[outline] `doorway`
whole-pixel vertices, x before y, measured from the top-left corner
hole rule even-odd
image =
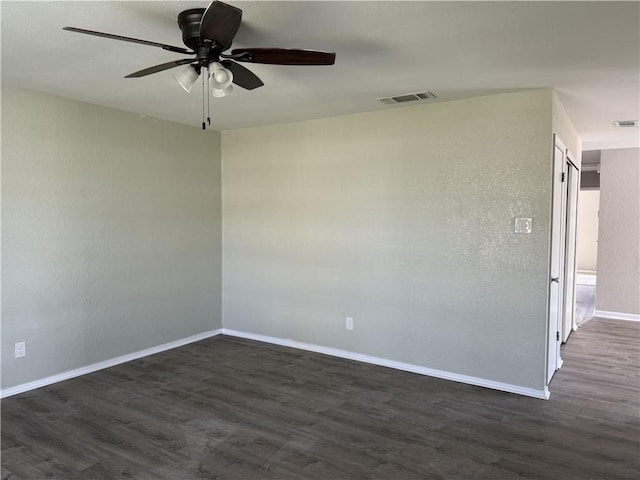
[[[570,333],[576,328],[575,321],[576,245],[578,195],[580,182],[580,170],[573,157],[558,136],[554,134],[551,240],[550,276],[549,285],[549,311],[547,361],[547,385],[549,384],[556,370],[562,367],[560,345],[568,340]]]
[[[597,278],[597,259],[599,208],[599,187],[591,187],[585,188],[582,182],[579,194],[579,201],[576,258],[577,277],[576,282],[576,301],[575,322],[578,327],[592,318],[595,311],[595,301]],[[584,168],[580,174],[584,177]]]

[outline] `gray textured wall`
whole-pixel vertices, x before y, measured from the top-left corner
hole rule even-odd
[[[2,389],[220,327],[221,254],[220,209],[220,134],[52,97],[3,87],[2,102]],[[27,357],[13,359],[13,342],[27,341]]]
[[[225,328],[306,342],[537,389],[544,388],[550,223],[550,197],[553,93],[547,89],[404,108],[308,122],[223,132],[223,321]],[[533,234],[514,235],[514,217],[533,217]],[[347,315],[355,318],[355,330],[344,330]]]
[[[580,166],[582,161],[582,142],[574,126],[563,105],[559,100],[554,90],[552,97],[553,97],[552,106],[552,129],[553,133],[557,134],[566,147],[569,151],[570,157],[576,166]]]
[[[603,150],[601,160],[598,251],[597,268],[596,309],[604,311],[640,315],[640,149]]]

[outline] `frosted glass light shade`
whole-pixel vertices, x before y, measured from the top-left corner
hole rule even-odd
[[[221,89],[215,88],[212,89],[212,96],[217,98],[221,98],[226,96],[230,94],[233,90],[233,86],[232,85],[228,85],[227,87]]]
[[[190,64],[188,66],[180,70],[175,74],[173,76],[186,92],[190,93],[191,89],[198,79],[199,75],[195,69]]]
[[[231,86],[233,79],[233,75],[231,71],[225,68],[218,62],[214,62],[209,66],[210,72],[210,85],[213,90],[223,90]],[[215,92],[213,96],[225,96],[223,95],[216,95]]]

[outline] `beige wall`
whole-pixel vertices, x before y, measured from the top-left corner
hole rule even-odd
[[[552,122],[552,91],[537,90],[292,124],[223,132],[223,321],[225,328],[300,341],[536,389],[544,389],[549,253]],[[533,234],[514,234],[514,218],[533,217]],[[354,317],[354,331],[344,330],[346,316]]]
[[[2,87],[2,389],[221,327],[220,134],[48,96]],[[13,359],[13,342],[26,341],[27,357]]]
[[[601,155],[599,237],[597,267],[598,276],[596,292],[596,309],[601,311],[640,315],[640,149],[603,150]]]
[[[576,262],[578,272],[585,273],[596,273],[597,265],[598,233],[598,215],[600,190],[580,190],[578,204],[578,217],[576,247]]]

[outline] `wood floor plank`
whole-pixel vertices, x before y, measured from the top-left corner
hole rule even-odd
[[[562,349],[564,365],[551,384],[552,397],[548,402],[317,354],[225,336],[216,337],[2,400],[2,480],[131,478],[140,480],[239,479],[318,479],[487,479],[638,480],[640,473],[640,324],[594,318],[583,325]]]

